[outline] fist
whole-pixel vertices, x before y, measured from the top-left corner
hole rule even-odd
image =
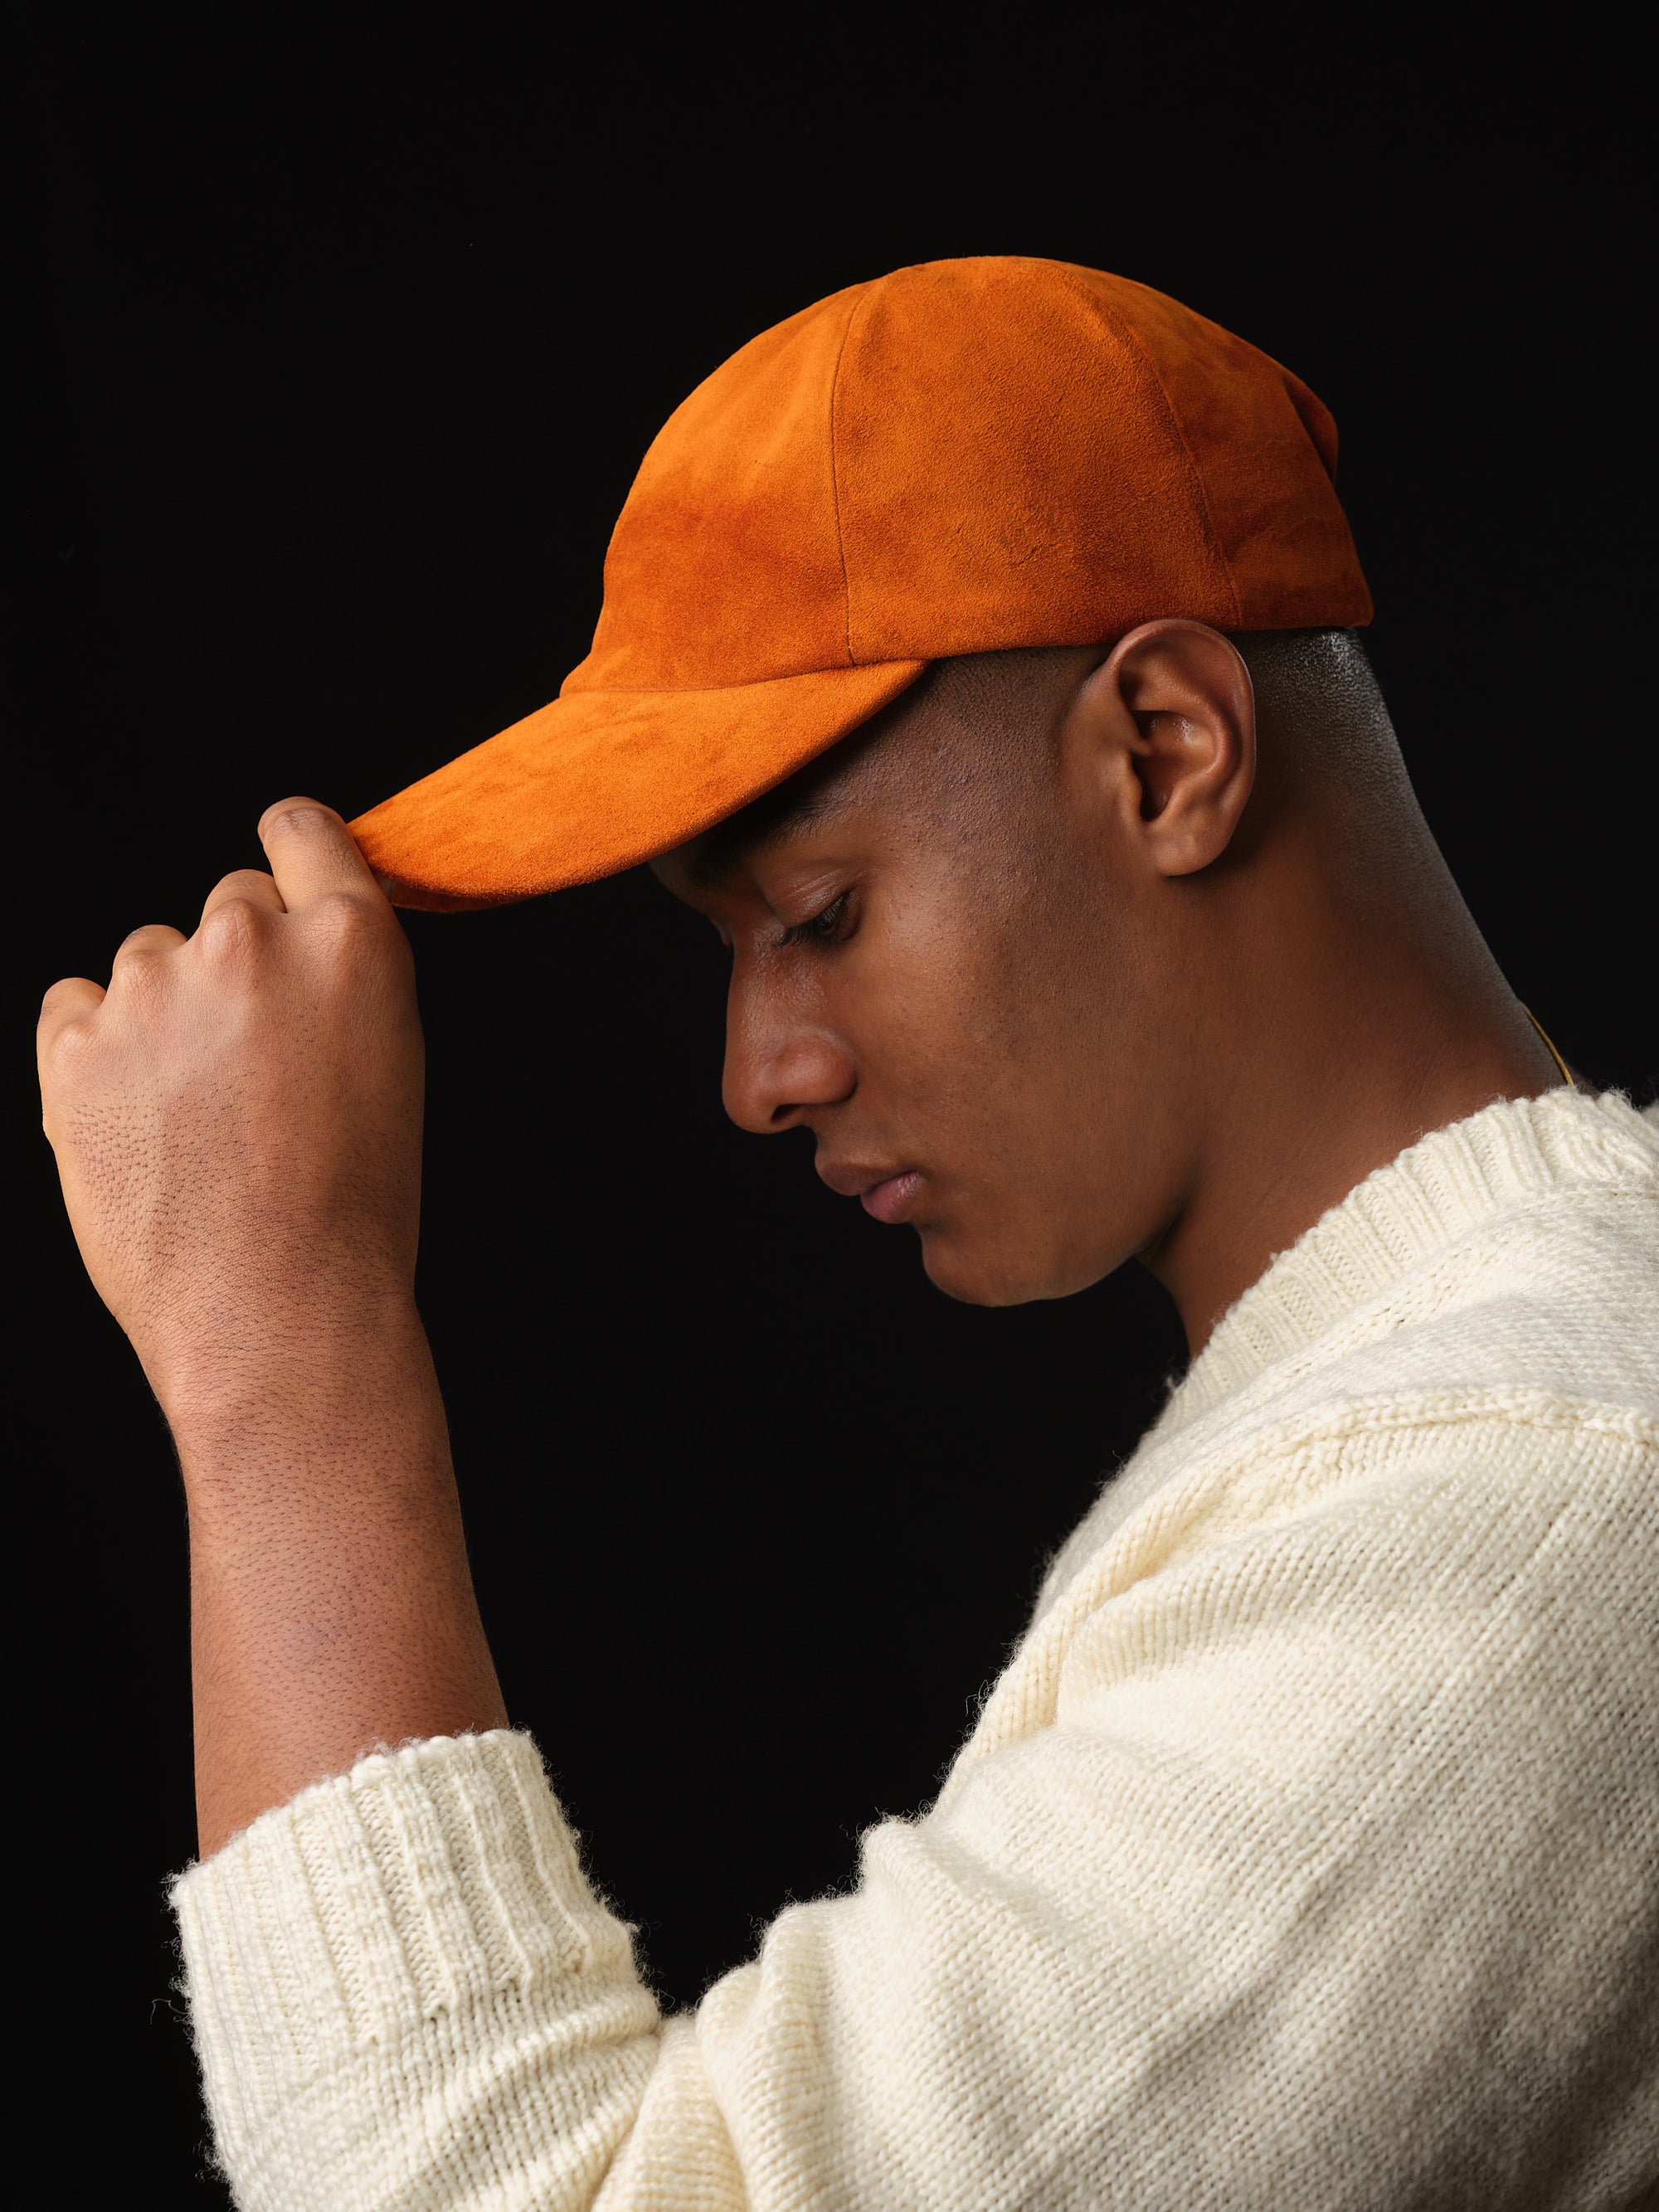
[[[259,829],[272,872],[237,872],[215,887],[192,937],[159,924],[137,930],[118,950],[107,989],[82,978],[58,982],[46,995],[38,1035],[45,1130],[57,1157],[70,1222],[94,1286],[132,1340],[165,1411],[173,1417],[204,1395],[238,1391],[265,1364],[325,1334],[356,1329],[374,1310],[411,1302],[417,1231],[423,1060],[410,951],[400,925],[337,813],[297,799],[269,809]]]

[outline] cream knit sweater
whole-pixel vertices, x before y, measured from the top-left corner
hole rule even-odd
[[[665,2022],[634,1971],[628,1934],[590,1889],[532,1746],[520,1734],[428,1741],[373,1758],[263,1817],[176,1887],[196,2030],[221,2156],[249,2211],[658,2207],[659,2211],[1132,2207],[1133,2212],[1374,2212],[1635,2206],[1659,2183],[1659,1131],[1620,1099],[1559,1091],[1435,1133],[1353,1191],[1240,1299],[1137,1452],[1055,1561],[1030,1626],[930,1813],[872,1830],[854,1893],[784,1911],[750,1963],[718,1982],[694,2016]]]

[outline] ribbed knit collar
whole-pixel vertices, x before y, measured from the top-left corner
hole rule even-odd
[[[1305,1232],[1231,1308],[1170,1401],[1153,1433],[1160,1442],[1237,1391],[1275,1362],[1297,1353],[1337,1322],[1487,1219],[1571,1186],[1605,1184],[1655,1160],[1655,1133],[1650,1123],[1618,1092],[1594,1097],[1563,1087],[1536,1098],[1501,1103],[1426,1136],[1369,1176]]]

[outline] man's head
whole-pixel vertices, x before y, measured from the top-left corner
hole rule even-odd
[[[654,864],[667,886],[712,919],[733,952],[724,1093],[733,1118],[758,1133],[811,1127],[823,1176],[881,1218],[916,1226],[930,1276],[953,1296],[989,1304],[1066,1294],[1169,1237],[1189,1204],[1252,1055],[1301,1060],[1291,1030],[1312,1023],[1334,1035],[1332,993],[1354,988],[1354,957],[1372,966],[1438,955],[1421,939],[1443,885],[1362,648],[1347,631],[1228,638],[1194,622],[1144,623],[1115,647],[1025,650],[942,661],[872,724],[756,805]]]
[[[735,950],[726,1092],[750,1128],[812,1127],[824,1174],[884,1217],[915,1222],[934,1280],[963,1297],[996,1304],[1070,1291],[1140,1251],[1171,1286],[1195,1342],[1272,1252],[1409,1138],[1524,1079],[1536,1051],[1422,828],[1352,626],[1370,620],[1370,601],[1334,487],[1336,427],[1316,395],[1270,356],[1129,279],[1048,261],[993,257],[906,268],[820,301],[741,348],[678,407],[647,453],[611,538],[594,647],[552,703],[358,819],[353,832],[393,896],[413,905],[487,904],[588,879],[643,860],[718,922]]]

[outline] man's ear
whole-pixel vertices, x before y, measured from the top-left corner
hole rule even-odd
[[[1250,677],[1243,658],[1224,635],[1185,618],[1164,618],[1140,625],[1121,641],[1083,685],[1066,720],[1062,748],[1087,760],[1119,817],[1118,828],[1134,840],[1156,872],[1170,878],[1208,867],[1227,848],[1253,787],[1256,759],[1255,700]]]

